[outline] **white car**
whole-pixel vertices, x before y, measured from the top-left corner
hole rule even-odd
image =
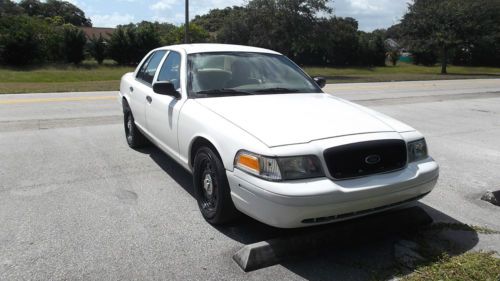
[[[438,165],[428,154],[424,137],[415,129],[382,114],[323,92],[324,79],[310,77],[288,58],[274,51],[244,46],[213,44],[194,44],[163,47],[150,51],[134,72],[125,74],[121,81],[119,98],[123,108],[126,139],[130,147],[137,148],[151,142],[173,158],[193,175],[194,191],[202,215],[209,223],[218,224],[234,219],[241,212],[266,224],[282,228],[304,227],[344,220],[393,208],[422,198],[434,188],[439,172]]]

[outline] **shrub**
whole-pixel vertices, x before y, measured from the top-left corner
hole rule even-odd
[[[93,36],[93,38],[91,38],[88,46],[89,52],[94,59],[99,63],[97,64],[102,64],[105,57],[107,47],[107,43],[103,38],[101,34],[99,34],[99,37]]]
[[[26,65],[41,61],[43,60],[43,51],[42,38],[40,34],[44,24],[43,20],[34,19],[23,15],[21,16],[4,16],[0,17],[0,60],[9,65],[19,66]]]
[[[153,23],[145,22],[137,24],[131,24],[123,26],[120,26],[112,33],[109,44],[109,49],[110,57],[118,63],[124,65],[133,65],[138,64],[143,57],[150,51],[155,48],[161,46],[160,32]]]
[[[78,64],[82,62],[84,58],[84,51],[87,40],[85,35],[83,31],[79,29],[72,25],[65,25],[63,29],[64,35],[64,49],[65,57],[66,61],[71,63]]]

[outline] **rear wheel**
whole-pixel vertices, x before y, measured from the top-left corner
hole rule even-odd
[[[129,146],[130,147],[136,149],[136,148],[140,148],[146,145],[148,141],[140,131],[135,124],[134,118],[132,113],[129,107],[128,108],[128,104],[124,104],[124,126],[126,139]]]
[[[225,169],[219,157],[211,147],[202,147],[195,153],[193,177],[194,182],[195,194],[199,208],[204,218],[210,223],[215,225],[229,222],[235,219],[239,213],[234,206],[230,194],[230,187],[225,173]]]

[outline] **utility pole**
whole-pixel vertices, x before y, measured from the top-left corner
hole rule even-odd
[[[185,34],[184,38],[185,44],[188,44],[189,42],[189,0],[185,0]]]

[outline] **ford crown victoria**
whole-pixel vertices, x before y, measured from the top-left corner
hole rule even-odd
[[[246,46],[211,44],[191,44],[158,48],[148,53],[134,72],[125,74],[121,81],[119,98],[123,108],[126,140],[130,147],[138,148],[152,142],[192,174],[194,193],[203,217],[212,224],[226,223],[243,213],[271,226],[286,228],[302,227],[328,223],[357,217],[397,207],[420,199],[433,189],[438,177],[438,165],[429,155],[424,137],[413,128],[382,114],[323,92],[326,79],[310,77],[288,58],[274,51]]]

